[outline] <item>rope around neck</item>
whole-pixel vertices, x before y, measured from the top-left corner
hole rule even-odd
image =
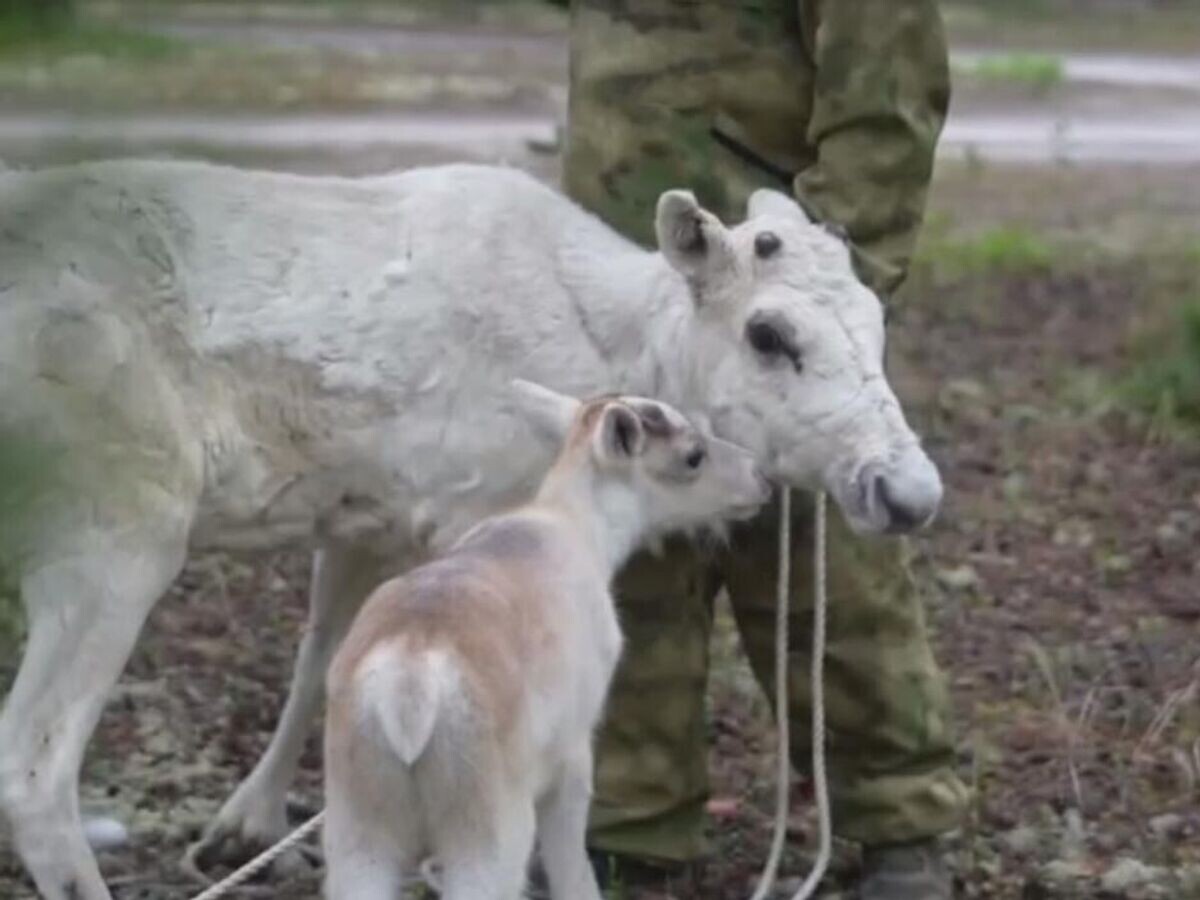
[[[790,759],[790,733],[788,707],[788,640],[791,533],[791,491],[785,487],[781,491],[780,508],[775,657],[775,707],[778,736],[776,802],[771,849],[751,900],[765,900],[774,887],[785,842],[789,807]],[[793,900],[808,900],[819,885],[830,861],[832,840],[831,823],[825,763],[825,725],[823,679],[826,621],[826,499],[823,491],[815,496],[814,535],[814,613],[811,670],[811,695],[812,771],[819,822],[819,847],[817,857],[807,878],[793,896]]]
[[[778,741],[776,805],[771,848],[752,900],[765,900],[774,887],[786,837],[790,776],[790,732],[788,710],[788,643],[791,531],[791,491],[786,487],[781,490],[780,510],[775,659],[775,682]],[[811,683],[812,778],[814,782],[819,824],[819,853],[808,876],[791,900],[808,900],[821,882],[830,860],[832,839],[825,761],[825,728],[823,678],[826,622],[826,494],[819,492],[815,497],[814,564],[814,611]],[[324,808],[281,841],[190,900],[216,900],[261,871],[319,827],[325,815]],[[426,883],[436,883],[431,873],[423,872]]]

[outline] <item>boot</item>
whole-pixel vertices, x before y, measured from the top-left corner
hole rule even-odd
[[[943,860],[938,840],[928,839],[910,843],[881,845],[863,848],[863,873],[857,889],[856,900],[953,900],[952,878]]]

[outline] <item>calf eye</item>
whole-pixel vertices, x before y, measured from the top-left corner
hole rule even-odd
[[[705,451],[701,448],[697,447],[688,453],[685,458],[685,462],[689,469],[693,470],[698,469],[706,457]]]

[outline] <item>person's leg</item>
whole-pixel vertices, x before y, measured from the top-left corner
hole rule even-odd
[[[851,534],[835,509],[828,514],[828,637],[825,667],[825,700],[828,726],[827,754],[834,831],[842,837],[871,846],[919,841],[952,830],[961,822],[968,792],[954,771],[954,746],[949,726],[949,697],[929,645],[920,593],[905,565],[903,541],[893,538],[864,539]],[[758,680],[773,693],[778,507],[774,503],[760,517],[734,530],[725,570],[732,605],[744,645]],[[812,497],[794,495],[789,686],[793,765],[802,772],[810,769],[810,684],[812,589]]]
[[[707,754],[704,709],[713,594],[699,552],[683,539],[668,541],[661,557],[645,553],[636,556],[618,577],[614,589],[626,645],[609,695],[605,719],[597,735],[595,789],[590,817],[588,843],[591,850],[665,863],[692,860],[704,852],[704,806],[708,792]]]

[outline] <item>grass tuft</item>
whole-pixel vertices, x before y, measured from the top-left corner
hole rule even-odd
[[[67,16],[41,17],[5,11],[0,5],[0,60],[18,62],[52,59],[66,56],[85,55],[136,62],[153,62],[165,60],[182,51],[187,45],[170,37],[139,32],[112,25],[79,22]]]
[[[1182,431],[1194,433],[1200,431],[1200,297],[1185,303],[1177,309],[1167,327],[1153,330],[1142,337],[1135,348],[1135,363],[1121,388],[1121,394],[1134,408],[1150,417],[1152,432],[1159,437]]]
[[[991,228],[967,238],[935,238],[923,243],[918,252],[917,260],[920,265],[929,267],[936,273],[954,277],[993,274],[1018,274],[1028,272],[1043,272],[1051,269],[1055,261],[1054,249],[1046,238],[1031,230],[1017,225],[1004,225]]]
[[[1025,86],[1039,93],[1043,93],[1062,83],[1065,77],[1064,63],[1060,57],[1046,54],[1013,53],[980,59],[971,67],[970,72],[984,81],[1014,84]]]

